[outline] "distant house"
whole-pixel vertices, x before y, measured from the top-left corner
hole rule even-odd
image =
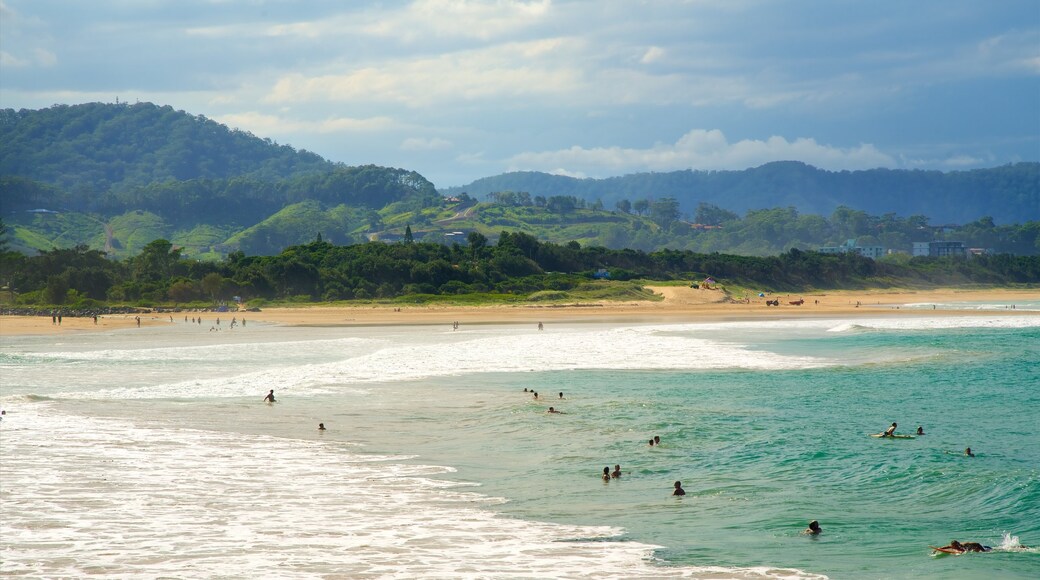
[[[594,278],[599,279],[609,279],[610,275],[608,270],[604,268],[599,268],[593,275]]]
[[[942,257],[949,256],[966,256],[967,252],[964,242],[954,241],[933,241],[929,242],[913,242],[912,256]]]
[[[885,248],[882,246],[859,246],[855,240],[849,239],[844,244],[837,246],[826,246],[818,248],[817,252],[823,254],[836,254],[851,253],[858,254],[864,257],[875,259],[882,257],[885,253]]]

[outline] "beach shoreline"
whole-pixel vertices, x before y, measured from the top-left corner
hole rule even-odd
[[[228,328],[233,317],[246,322],[315,327],[382,326],[416,325],[532,324],[606,322],[717,322],[771,319],[917,315],[922,316],[979,315],[1040,316],[1036,311],[1016,310],[1016,303],[1040,301],[1040,289],[968,289],[824,291],[800,294],[776,294],[750,298],[747,302],[731,300],[723,292],[679,286],[646,286],[663,298],[659,301],[589,302],[566,304],[531,304],[477,306],[388,304],[384,305],[266,307],[259,311],[149,313],[136,315],[120,314],[99,316],[96,325],[90,317],[64,317],[60,325],[54,324],[49,316],[0,316],[0,337],[48,334],[66,334],[135,328],[140,315],[140,327],[179,324],[202,317],[201,329],[218,328]],[[961,306],[967,303],[1004,304],[1004,309],[973,310]],[[932,310],[922,307],[906,308],[910,305],[933,305]],[[778,306],[767,305],[767,299],[780,301]],[[800,306],[791,303],[804,300]]]

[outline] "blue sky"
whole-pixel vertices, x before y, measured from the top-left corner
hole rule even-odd
[[[0,107],[40,108],[59,103],[146,101],[168,105],[352,165],[371,163],[417,170],[440,187],[465,184],[477,178],[515,170],[537,170],[582,177],[603,177],[646,171],[742,169],[777,160],[797,160],[830,170],[883,167],[958,170],[1040,160],[1040,0],[429,0],[372,2],[331,0],[116,0],[112,1],[0,0]]]

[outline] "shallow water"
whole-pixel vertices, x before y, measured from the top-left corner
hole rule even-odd
[[[1040,542],[1040,316],[928,319],[923,317],[667,325],[547,325],[544,332],[517,326],[354,328],[285,328],[251,323],[249,328],[210,333],[187,324],[107,333],[5,339],[0,350],[1,401],[8,414],[0,424],[2,573],[41,576],[189,576],[370,577],[579,577],[608,574],[625,577],[1034,578],[1040,573],[1040,552],[1012,547]],[[998,546],[994,553],[932,558],[929,548],[956,538]],[[894,420],[905,433],[923,424],[927,435],[911,440],[872,439]],[[799,534],[810,519],[819,519],[825,532],[816,538]],[[621,463],[622,478],[604,483],[598,474]],[[687,496],[671,497],[673,481],[682,480]],[[271,406],[260,401],[271,387],[280,400]],[[659,447],[646,444],[654,434],[663,437]],[[551,404],[566,414],[546,414]]]

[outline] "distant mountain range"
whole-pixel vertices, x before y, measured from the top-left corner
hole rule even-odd
[[[602,179],[582,179],[536,172],[515,172],[479,179],[467,185],[445,189],[441,192],[452,196],[464,192],[479,199],[491,192],[509,191],[526,192],[533,196],[568,195],[594,202],[599,199],[608,210],[622,200],[673,198],[678,201],[682,212],[693,215],[700,203],[711,204],[739,214],[752,210],[781,207],[795,207],[799,213],[829,216],[841,205],[876,215],[892,213],[902,216],[921,215],[929,217],[933,223],[966,223],[987,215],[999,223],[1008,224],[1040,219],[1040,163],[1019,163],[987,169],[951,172],[878,169],[834,172],[818,169],[800,162],[788,161],[771,163],[740,171],[698,171],[688,170],[657,173],[642,173]]]
[[[441,191],[417,172],[396,168],[344,165],[164,105],[91,103],[34,110],[0,110],[0,214],[9,232],[8,246],[24,253],[83,244],[119,256],[135,254],[148,242],[162,237],[185,249],[185,255],[215,259],[237,249],[250,254],[274,254],[291,245],[309,242],[318,236],[338,244],[402,238],[408,225],[417,239],[442,240],[461,229],[493,236],[504,230],[526,231],[547,241],[645,248],[675,246],[698,250],[767,253],[796,242],[779,235],[762,244],[716,236],[710,241],[694,241],[690,223],[705,205],[728,220],[753,210],[785,208],[769,219],[790,221],[808,213],[829,217],[841,206],[874,215],[927,216],[913,223],[967,223],[988,216],[982,226],[1040,221],[1040,163],[1020,163],[987,169],[958,172],[884,170],[828,172],[797,162],[777,162],[742,171],[682,171],[638,174],[604,179],[578,179],[534,172],[507,173]],[[528,203],[510,207],[480,202],[499,192],[527,192],[526,198],[568,198],[567,204]],[[815,224],[812,235],[800,234],[799,246],[809,247],[821,237],[835,241],[864,233]],[[641,199],[651,211],[616,211],[627,202],[637,207]],[[909,224],[902,224],[901,245],[913,236]]]

